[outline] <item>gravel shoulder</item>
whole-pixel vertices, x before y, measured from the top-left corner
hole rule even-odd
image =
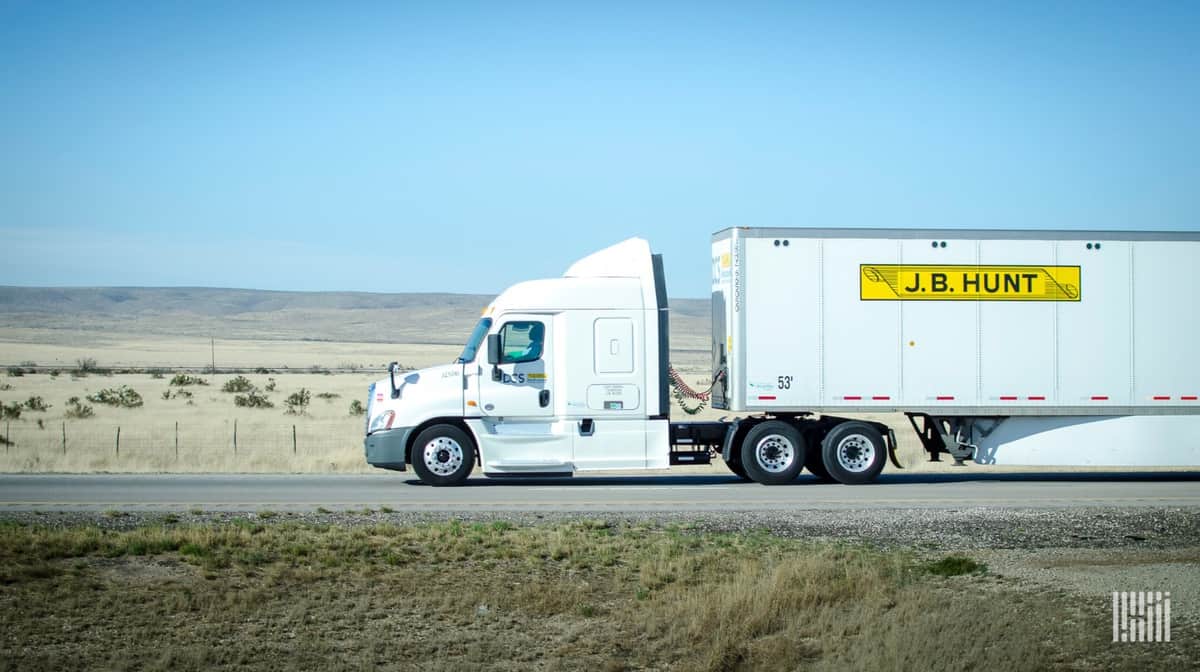
[[[186,525],[251,518],[261,523],[298,522],[344,526],[390,523],[399,525],[452,520],[467,522],[507,521],[521,526],[585,519],[602,519],[614,522],[643,523],[714,532],[738,532],[762,530],[784,537],[843,541],[888,547],[907,546],[937,550],[1127,549],[1144,550],[1200,548],[1200,507],[1144,507],[1121,509],[1094,507],[1038,509],[966,507],[958,509],[898,508],[788,510],[780,512],[758,510],[681,512],[655,511],[618,513],[590,511],[489,512],[389,511],[374,509],[354,509],[331,511],[198,511],[172,513],[128,511],[0,511],[0,520],[54,527],[93,525],[109,529],[127,529],[170,520]]]

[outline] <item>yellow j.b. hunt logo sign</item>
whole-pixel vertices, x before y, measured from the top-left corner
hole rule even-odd
[[[860,300],[988,300],[1011,301],[1081,301],[1080,266],[948,265],[897,265],[861,264],[860,269]]]

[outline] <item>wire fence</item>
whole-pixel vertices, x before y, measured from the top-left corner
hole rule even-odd
[[[189,421],[121,423],[96,419],[34,423],[22,421],[4,423],[1,429],[0,470],[15,472],[58,471],[62,472],[123,471],[146,472],[181,471],[364,471],[362,418],[323,420],[300,418],[293,422],[227,419],[205,422]]]

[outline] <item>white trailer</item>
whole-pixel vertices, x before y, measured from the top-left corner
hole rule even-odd
[[[478,465],[487,476],[569,475],[579,471],[662,468],[671,464],[708,462],[718,451],[733,472],[762,483],[790,482],[805,467],[820,478],[855,484],[874,480],[897,445],[891,429],[877,422],[847,419],[841,415],[904,411],[933,460],[944,451],[960,463],[1067,465],[1200,465],[1200,360],[1193,345],[1200,322],[1200,235],[1164,233],[771,229],[731,228],[712,236],[713,407],[747,415],[728,422],[669,422],[668,311],[662,261],[642,239],[632,239],[578,261],[560,278],[521,283],[503,292],[485,311],[459,359],[451,365],[402,374],[394,369],[370,389],[365,447],[369,464],[402,471],[411,463],[421,479],[436,485],[460,483]]]

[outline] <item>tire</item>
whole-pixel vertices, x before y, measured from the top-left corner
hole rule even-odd
[[[825,467],[822,454],[822,443],[825,433],[815,428],[811,428],[802,432],[806,443],[806,454],[805,469],[822,483],[829,483],[836,482]]]
[[[742,480],[745,481],[749,481],[750,479],[742,465],[737,459],[731,456],[731,460],[724,462],[728,469]]]
[[[799,431],[792,425],[786,422],[775,420],[770,420],[759,424],[750,429],[743,440],[740,452],[740,463],[749,478],[759,483],[769,485],[786,483],[794,480],[804,466],[806,452],[804,439]]]
[[[887,449],[882,434],[870,424],[857,421],[849,421],[837,425],[828,433],[822,443],[822,455],[825,468],[833,479],[840,483],[853,485],[867,483],[875,479],[882,470],[887,458]]]
[[[820,481],[824,483],[832,483],[834,480],[829,471],[825,466],[821,449],[821,440],[817,437],[806,435],[807,446],[815,446],[816,449],[807,451],[805,466],[806,470]]]
[[[416,437],[412,447],[412,465],[420,480],[432,486],[451,486],[460,484],[468,477],[474,466],[476,458],[476,448],[474,442],[467,432],[456,426],[447,424],[439,424],[427,428]]]

